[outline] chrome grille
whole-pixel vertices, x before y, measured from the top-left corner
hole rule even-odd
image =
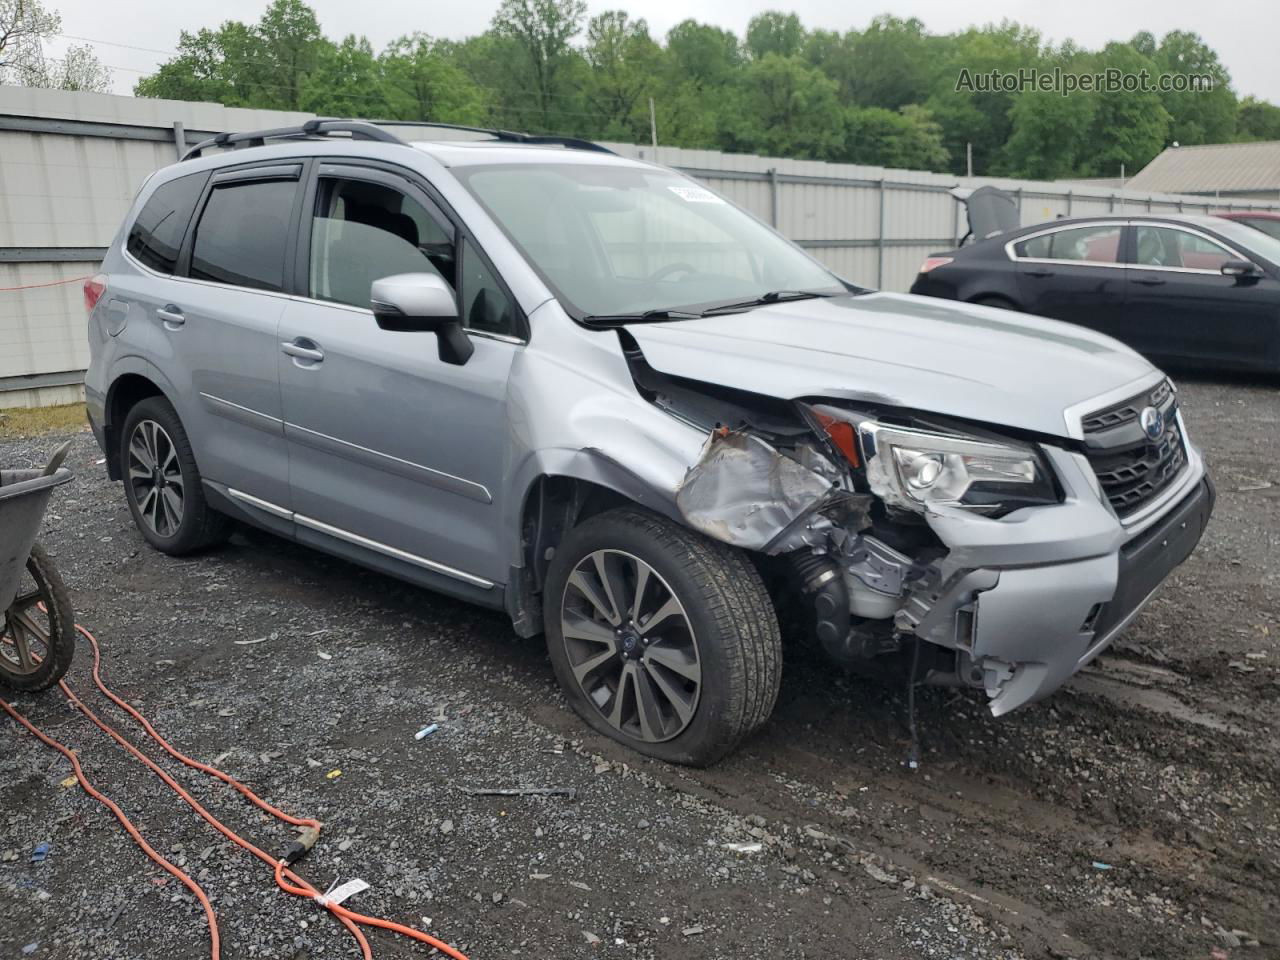
[[[1097,433],[1138,420],[1141,409],[1149,405],[1162,409],[1172,394],[1172,385],[1166,380],[1157,385],[1149,394],[1144,394],[1085,417],[1082,422],[1082,430],[1087,435]]]
[[[1083,418],[1087,454],[1104,493],[1119,517],[1125,518],[1148,504],[1173,483],[1188,463],[1185,444],[1177,417],[1177,406],[1169,384],[1166,380],[1148,392]],[[1163,413],[1165,427],[1161,436],[1153,440],[1147,437],[1139,425],[1141,411],[1148,406],[1154,407]]]

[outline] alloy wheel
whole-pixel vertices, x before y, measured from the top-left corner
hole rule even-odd
[[[153,420],[145,419],[137,423],[130,438],[128,450],[128,482],[133,499],[144,522],[158,537],[174,537],[182,521],[184,506],[184,481],[179,460],[172,439],[160,424]]]
[[[702,675],[697,643],[692,624],[679,598],[652,566],[626,551],[606,549],[590,553],[575,566],[567,581],[561,603],[561,630],[569,666],[580,689],[614,728],[629,737],[647,742],[661,742],[679,735],[693,719],[698,705]]]

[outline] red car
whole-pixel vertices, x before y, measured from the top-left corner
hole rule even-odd
[[[1215,216],[1240,222],[1262,231],[1275,238],[1280,240],[1280,212],[1258,211],[1230,211],[1216,212]]]

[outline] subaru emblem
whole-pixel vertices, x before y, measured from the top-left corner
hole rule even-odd
[[[1147,437],[1153,441],[1157,440],[1164,434],[1164,416],[1156,407],[1148,406],[1141,411],[1139,421],[1142,428]]]

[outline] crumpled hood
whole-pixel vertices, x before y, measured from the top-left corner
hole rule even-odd
[[[809,396],[887,404],[1065,437],[1065,409],[1142,377],[1154,369],[1143,357],[1110,338],[1081,327],[1009,311],[930,298],[878,292],[862,295],[781,303],[736,314],[694,320],[627,325],[649,364],[662,373],[788,399]]]

